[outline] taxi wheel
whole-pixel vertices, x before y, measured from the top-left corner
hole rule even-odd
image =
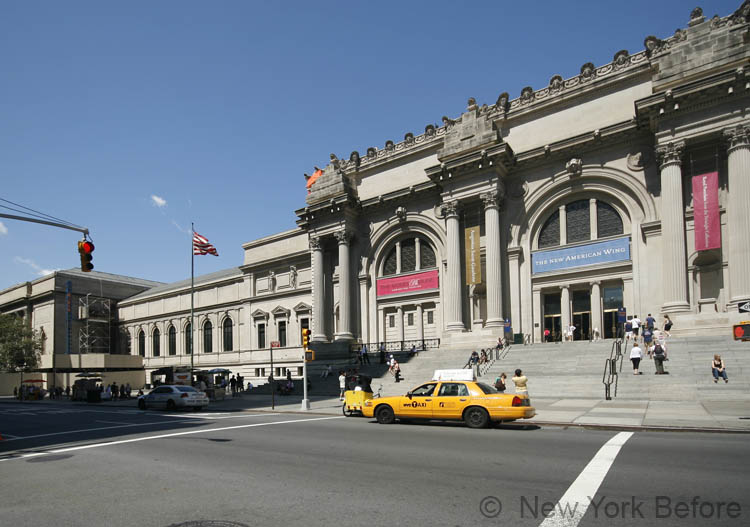
[[[176,406],[175,402],[171,399],[169,399],[166,404],[166,408],[168,411],[172,411],[176,410]]]
[[[392,424],[395,420],[395,416],[393,410],[390,406],[384,405],[379,407],[377,411],[376,416],[377,421],[381,424]]]
[[[473,428],[486,428],[490,421],[488,413],[483,408],[475,407],[470,407],[464,414],[464,420],[468,427]]]

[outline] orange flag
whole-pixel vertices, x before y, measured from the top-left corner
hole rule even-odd
[[[316,180],[322,175],[323,171],[319,169],[313,173],[313,175],[308,178],[306,184],[306,188],[310,191],[311,187]]]

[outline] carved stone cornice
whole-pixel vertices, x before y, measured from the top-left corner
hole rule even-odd
[[[685,141],[680,141],[678,142],[670,142],[664,145],[662,145],[656,148],[656,152],[659,164],[660,170],[662,170],[669,166],[675,165],[680,166],[682,165],[681,158],[684,152],[685,146]]]
[[[444,212],[445,218],[454,217],[458,217],[460,208],[458,201],[451,201],[443,203],[442,207]]]
[[[314,251],[322,250],[322,247],[321,238],[317,236],[311,236],[310,235],[309,240],[310,249]]]
[[[500,198],[499,194],[496,190],[492,190],[481,194],[480,197],[483,203],[484,209],[485,210],[493,208],[500,210]]]
[[[742,125],[723,130],[723,135],[728,144],[727,152],[730,153],[736,150],[750,148],[750,128],[745,125]]]
[[[352,233],[346,229],[342,229],[333,233],[336,240],[339,245],[349,245],[352,237]]]

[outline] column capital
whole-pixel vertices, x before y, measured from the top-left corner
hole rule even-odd
[[[458,217],[459,209],[459,203],[456,199],[452,201],[444,202],[443,204],[443,208],[446,218],[453,217]]]
[[[593,286],[594,285],[600,286],[601,285],[601,281],[600,280],[594,281],[593,281],[589,284]]]
[[[343,229],[338,231],[334,232],[334,236],[336,239],[339,245],[349,245],[352,237],[352,233],[345,229]]]
[[[673,165],[681,166],[681,158],[684,152],[685,146],[685,141],[679,141],[677,142],[670,142],[664,145],[661,145],[656,148],[656,152],[659,162],[659,166],[662,170],[667,167]]]
[[[570,286],[570,284],[563,284],[558,286],[561,291],[564,290],[569,290]]]
[[[317,250],[321,250],[322,248],[322,242],[320,237],[318,236],[310,236],[309,239],[309,243],[310,249],[315,251]]]
[[[744,148],[750,148],[750,128],[745,125],[741,125],[723,130],[723,136],[728,144],[728,154],[736,150]]]
[[[493,190],[480,194],[480,197],[483,203],[484,210],[486,210],[494,208],[498,210],[500,209],[499,194],[496,190]]]

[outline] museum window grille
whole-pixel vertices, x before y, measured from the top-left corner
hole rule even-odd
[[[265,324],[261,323],[260,322],[257,326],[257,328],[258,348],[261,349],[265,348]]]
[[[420,265],[421,269],[428,269],[437,267],[435,253],[431,246],[426,243],[423,239],[420,239]]]
[[[384,266],[383,275],[392,275],[397,273],[397,257],[396,248],[394,247],[386,259]]]
[[[212,324],[210,321],[206,321],[203,328],[203,336],[204,344],[203,348],[204,353],[212,353]]]
[[[559,210],[555,210],[544,223],[539,236],[539,248],[551,247],[560,245],[560,223]]]
[[[589,200],[579,200],[566,205],[565,209],[566,213],[566,235],[567,243],[572,243],[590,240],[591,236],[591,229],[590,204]]]
[[[427,311],[427,324],[430,325],[434,324],[434,312],[432,311]]]
[[[621,218],[615,209],[607,203],[598,201],[597,204],[597,223],[598,237],[601,238],[611,236],[619,235],[623,234],[623,223]]]
[[[407,238],[398,242],[400,249],[400,268],[399,265],[399,252],[396,246],[392,247],[385,260],[383,266],[383,276],[393,275],[399,273],[406,273],[415,271],[419,267],[420,270],[429,269],[433,269],[437,266],[435,253],[433,249],[424,238],[419,238],[420,245],[419,252],[419,266],[417,266],[417,261],[416,238]]]
[[[286,347],[287,343],[287,325],[285,321],[279,321],[278,324],[279,347]]]
[[[174,326],[170,326],[168,332],[168,355],[172,356],[176,354],[176,330]]]
[[[153,357],[160,357],[160,332],[157,327],[154,331],[152,335],[152,341]]]
[[[416,270],[416,251],[414,238],[401,241],[401,272],[410,272]]]
[[[192,354],[192,344],[193,338],[192,331],[192,327],[190,323],[187,323],[185,330],[185,354]]]
[[[232,351],[233,347],[233,337],[232,333],[233,331],[233,323],[230,318],[226,318],[223,323],[223,351]]]
[[[145,334],[142,330],[139,332],[138,339],[138,351],[140,356],[145,357]]]

